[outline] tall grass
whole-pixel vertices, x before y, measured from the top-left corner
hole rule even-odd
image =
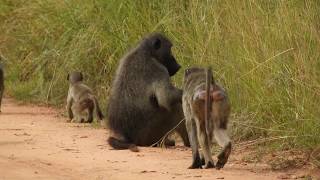
[[[86,81],[95,91],[102,100],[101,104],[106,105],[113,75],[119,60],[124,53],[135,45],[139,39],[150,32],[157,31],[165,33],[174,42],[174,53],[184,68],[173,78],[176,85],[181,87],[183,69],[195,65],[209,65],[213,67],[215,77],[228,91],[232,105],[232,130],[235,140],[241,140],[271,137],[278,139],[275,145],[285,148],[308,148],[317,146],[320,142],[320,77],[320,1],[315,0],[305,1],[298,0],[282,1],[261,0],[247,1],[214,0],[203,1],[179,0],[175,1],[165,0],[132,0],[0,0],[0,51],[3,62],[6,66],[8,93],[18,99],[45,102],[63,106],[67,90],[66,76],[70,70],[79,70],[85,72]]]

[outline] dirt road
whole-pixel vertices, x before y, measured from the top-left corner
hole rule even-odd
[[[190,149],[179,146],[171,149],[151,148],[140,148],[141,152],[135,153],[126,150],[120,151],[111,150],[106,141],[108,135],[105,129],[95,129],[88,125],[70,123],[66,123],[66,119],[58,115],[58,111],[51,108],[28,105],[18,105],[13,99],[5,99],[0,117],[0,179],[81,179],[130,180],[153,179],[157,180],[176,179],[225,179],[248,180],[255,179],[264,180],[277,179],[285,177],[298,177],[304,172],[291,171],[289,175],[288,172],[274,172],[270,171],[268,166],[263,164],[244,164],[235,154],[231,157],[230,161],[223,170],[218,171],[213,169],[199,170],[191,170],[187,169],[191,162],[191,153]]]

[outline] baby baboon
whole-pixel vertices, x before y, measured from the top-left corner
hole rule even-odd
[[[75,114],[75,122],[87,122],[91,123],[93,120],[93,112],[95,108],[96,112],[96,113],[99,119],[101,120],[103,119],[103,115],[100,109],[98,102],[91,89],[82,82],[83,78],[83,76],[81,72],[73,72],[69,74],[68,75],[67,80],[68,78],[70,84],[68,93],[67,102],[67,106],[66,106],[68,114],[70,120],[73,120]]]
[[[130,149],[137,152],[136,145],[143,146],[148,146],[152,145],[161,139],[165,134],[176,126],[180,121],[184,119],[183,114],[181,100],[182,102],[182,90],[177,88],[171,83],[170,78],[180,69],[180,65],[176,61],[171,51],[172,43],[163,35],[158,33],[154,33],[143,39],[136,48],[131,51],[121,60],[117,70],[111,91],[108,108],[108,126],[112,133],[108,140],[109,144],[116,149]],[[182,122],[176,130],[181,136],[186,146],[190,145],[185,127]]]
[[[3,97],[4,89],[4,73],[2,64],[0,64],[0,113],[1,111],[2,97]]]
[[[216,165],[217,170],[223,167],[227,161],[231,151],[231,142],[226,130],[227,129],[228,117],[230,113],[230,106],[226,92],[219,86],[215,82],[213,78],[211,69],[194,67],[186,70],[184,77],[183,107],[186,120],[186,125],[192,150],[192,154],[193,160],[192,164],[189,168],[191,169],[196,168],[202,168],[204,162],[204,168],[214,168],[214,163],[211,156],[212,138],[214,136],[218,143],[223,149],[218,156],[218,161]],[[198,149],[199,143],[202,150],[202,156],[200,156]]]

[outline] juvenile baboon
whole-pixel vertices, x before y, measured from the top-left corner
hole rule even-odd
[[[4,65],[0,64],[0,113],[1,111],[2,97],[3,97],[4,89],[4,73],[3,66]]]
[[[93,112],[95,108],[96,112],[96,113],[99,119],[101,120],[103,119],[103,115],[100,109],[98,102],[91,89],[83,83],[83,76],[81,72],[73,72],[69,74],[68,75],[67,80],[68,78],[70,84],[68,94],[67,101],[67,105],[66,107],[70,120],[74,120],[76,122],[87,122],[91,123],[93,120]]]
[[[218,169],[223,168],[223,167],[227,161],[231,151],[231,142],[226,130],[227,128],[228,119],[230,112],[230,106],[226,92],[219,86],[215,83],[211,69],[194,67],[186,70],[184,76],[183,99],[182,101],[184,114],[186,119],[186,125],[192,150],[192,156],[193,160],[192,164],[189,168],[191,169],[196,168],[202,168],[203,163],[205,168],[211,168],[216,167]],[[214,136],[219,145],[223,148],[218,157],[218,162],[215,166],[211,156],[212,139]],[[203,153],[200,155],[198,150],[199,143]]]
[[[136,48],[132,50],[125,56],[121,60],[117,70],[111,91],[108,108],[108,126],[112,132],[107,142],[115,149],[130,149],[133,151],[137,151],[136,145],[143,146],[148,146],[152,145],[161,139],[164,135],[178,124],[184,118],[182,108],[182,90],[177,88],[171,83],[170,78],[180,69],[180,65],[176,61],[171,51],[172,43],[163,35],[158,33],[154,33],[143,39]],[[185,126],[181,123],[176,130],[183,140],[185,145],[189,147],[189,141]]]

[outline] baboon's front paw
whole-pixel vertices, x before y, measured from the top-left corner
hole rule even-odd
[[[196,165],[192,164],[192,165],[187,168],[190,169],[202,169],[202,166],[200,165]]]
[[[93,122],[93,118],[87,118],[89,119],[85,122],[88,123],[92,123]]]
[[[216,169],[219,170],[224,167],[225,164],[226,163],[219,160],[216,165]]]
[[[216,165],[216,169],[218,170],[224,167],[224,166],[227,162],[228,160],[228,156],[225,155],[225,153],[221,153],[218,157],[218,161]]]
[[[200,161],[201,160],[193,162],[191,166],[187,168],[190,169],[202,169],[202,165]]]
[[[207,164],[206,163],[204,167],[205,169],[214,168],[215,167],[213,162],[210,162],[210,160]]]
[[[205,165],[205,160],[202,156],[201,160],[200,160],[202,165]]]

